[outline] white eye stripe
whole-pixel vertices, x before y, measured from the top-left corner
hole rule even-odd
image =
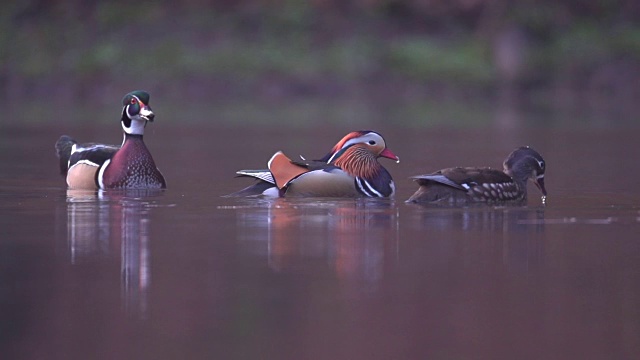
[[[370,143],[370,141],[374,141],[376,143],[382,143],[383,140],[381,136],[375,133],[367,133],[367,134],[348,140],[342,147],[342,149],[346,148],[352,145],[360,143]]]
[[[362,141],[361,137],[357,137],[349,140],[343,145],[341,149],[343,149],[355,144],[362,142]]]

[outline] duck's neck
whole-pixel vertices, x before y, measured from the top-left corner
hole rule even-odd
[[[527,186],[528,176],[525,169],[519,167],[514,168],[516,169],[505,169],[505,173],[511,177],[516,185],[521,191],[524,195],[524,199],[528,198],[527,197]]]
[[[349,174],[353,176],[369,179],[375,178],[379,173],[382,167],[378,162],[376,157],[371,152],[359,147],[351,147],[346,149],[342,155],[332,161],[332,164],[339,167]]]
[[[141,134],[130,134],[125,132],[123,135],[123,145],[128,141],[143,141],[143,135]]]
[[[125,120],[121,121],[122,128],[124,133],[130,135],[138,135],[143,136],[146,125],[146,121],[136,120],[130,119],[132,120],[128,120],[128,128],[125,124]]]

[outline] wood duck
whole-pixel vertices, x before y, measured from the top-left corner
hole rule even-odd
[[[293,160],[289,158],[280,151],[276,152],[268,162],[268,169],[262,170],[241,170],[236,173],[241,177],[250,177],[261,180],[256,184],[227,196],[249,196],[262,195],[274,197],[392,197],[395,191],[395,186],[390,174],[378,161],[378,157],[385,157],[399,162],[399,158],[388,149],[382,136],[374,131],[355,131],[346,135],[333,147],[329,153],[319,160]]]
[[[443,169],[431,174],[411,177],[420,185],[419,189],[406,201],[414,203],[450,203],[454,204],[475,203],[524,203],[527,198],[527,192],[526,181],[531,178],[543,195],[543,202],[547,193],[544,186],[545,162],[540,154],[530,147],[521,147],[514,150],[506,159],[503,164],[504,171],[488,168],[459,167]]]
[[[124,133],[124,139],[121,146],[93,143],[79,144],[73,139],[65,134],[54,144],[60,161],[60,170],[62,175],[66,177],[67,186],[71,189],[155,189],[166,188],[166,183],[163,176],[157,168],[151,154],[143,142],[143,135],[147,122],[154,121],[154,114],[149,105],[149,93],[142,91],[133,91],[125,96],[122,101],[123,105],[121,123]]]

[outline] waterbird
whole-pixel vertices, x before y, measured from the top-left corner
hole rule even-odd
[[[430,174],[410,177],[418,183],[419,189],[405,202],[414,203],[449,203],[454,204],[477,203],[524,203],[527,199],[527,180],[531,179],[541,192],[543,203],[545,202],[547,193],[544,184],[544,179],[546,164],[541,155],[530,147],[525,146],[514,149],[503,162],[503,171],[486,167],[455,167],[443,169]]]
[[[147,122],[153,122],[155,116],[149,104],[150,97],[148,93],[140,90],[136,90],[125,95],[122,101],[121,125],[125,136],[121,146],[95,143],[88,143],[80,144],[69,136],[63,134],[55,144],[56,153],[59,159],[61,175],[65,176],[67,185],[71,189],[161,189],[166,188],[166,181],[156,165],[151,154],[143,141],[143,135]]]
[[[240,170],[235,173],[240,177],[249,177],[257,179],[257,183],[227,196],[249,196],[264,195],[270,197],[369,197],[385,198],[392,197],[395,192],[395,184],[389,172],[378,162],[378,158],[383,157],[399,162],[399,158],[390,150],[386,146],[384,138],[378,132],[367,130],[350,132],[341,139],[325,156],[318,160],[307,160],[301,156],[299,160],[292,160],[281,151],[276,152],[268,162],[268,169],[258,170]]]

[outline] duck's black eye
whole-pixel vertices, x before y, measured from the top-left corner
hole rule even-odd
[[[367,144],[371,145],[375,145],[377,143],[373,140],[371,140],[367,142],[369,143]]]

